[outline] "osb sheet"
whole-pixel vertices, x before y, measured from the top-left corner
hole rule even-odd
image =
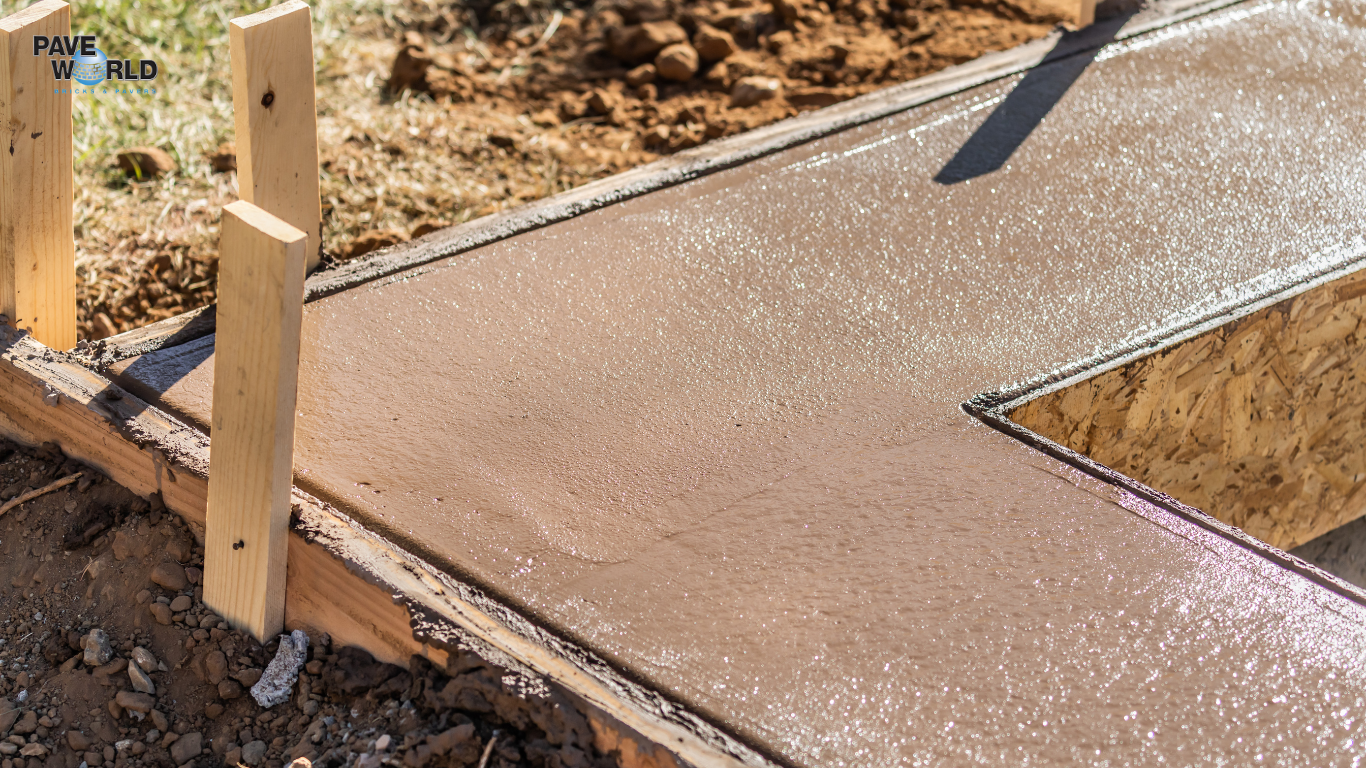
[[[1290,549],[1366,514],[1366,449],[1363,416],[1366,412],[1366,327],[1361,321],[1366,303],[1366,272],[1358,272],[1277,304],[1164,351],[1024,404],[1010,415],[1018,423],[1281,548]]]

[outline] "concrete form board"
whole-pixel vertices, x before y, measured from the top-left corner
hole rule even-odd
[[[858,128],[315,301],[306,309],[297,482],[451,571],[474,581],[788,764],[892,765],[934,760],[1221,763],[1334,763],[1361,741],[1363,609],[1237,544],[992,431],[960,410],[961,401],[1134,345],[1296,274],[1361,258],[1366,181],[1358,132],[1366,107],[1360,70],[1366,33],[1359,5],[1316,2],[1245,4],[1108,48],[1084,70],[1065,60]],[[1000,170],[947,186],[932,180],[982,130],[1012,91],[1061,97]],[[166,392],[201,398],[210,358]]]

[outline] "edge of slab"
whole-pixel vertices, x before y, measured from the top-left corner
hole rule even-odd
[[[1007,414],[1025,403],[1169,348],[1362,269],[1366,269],[1366,238],[1359,234],[1340,247],[1323,252],[1298,267],[1269,271],[1242,286],[1242,290],[1230,289],[1172,317],[1155,330],[1112,349],[1069,363],[1047,374],[981,394],[960,405],[963,410],[994,429],[1110,485],[1115,486],[1163,510],[1218,535],[1359,605],[1366,606],[1366,590],[1261,540],[1202,511],[1016,423]]]
[[[574,217],[619,202],[718,172],[783,150],[865,124],[980,85],[1025,71],[1041,64],[1094,49],[1237,4],[1247,0],[1158,0],[1129,17],[1117,31],[1107,32],[1103,22],[1075,32],[1055,31],[1044,37],[1005,51],[990,53],[969,62],[724,139],[711,142],[553,196],[435,232],[311,274],[306,283],[306,301],[312,301],[376,280]],[[193,340],[214,332],[213,307],[206,307],[95,343],[83,356],[97,370],[130,357]]]
[[[600,751],[617,753],[626,768],[766,768],[779,763],[660,694],[630,680],[589,651],[557,637],[474,588],[461,583],[355,523],[339,511],[296,489],[293,493],[285,624],[326,632],[343,644],[361,645],[381,660],[405,664],[411,655],[421,655],[441,664],[456,650],[471,651],[499,666],[544,678],[587,718]],[[201,537],[207,500],[208,438],[89,370],[73,355],[44,347],[23,333],[0,328],[0,435],[31,446],[53,441],[70,457],[93,466],[142,497],[159,494],[166,507],[182,516]]]

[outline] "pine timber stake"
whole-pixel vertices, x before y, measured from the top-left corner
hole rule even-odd
[[[315,96],[315,75],[311,30],[311,8],[300,0],[291,0],[266,10],[230,21],[229,26],[239,190],[242,200],[250,202],[308,234],[307,269],[312,272],[321,259],[321,214]]]
[[[73,220],[73,167],[72,104],[69,83],[57,83],[48,56],[34,56],[34,35],[70,35],[70,7],[60,0],[43,0],[0,20],[0,123],[6,127],[7,147],[0,154],[0,311],[15,328],[30,330],[37,341],[53,349],[68,350],[76,344],[76,283]]]
[[[238,201],[223,208],[219,280],[208,495],[206,515],[204,601],[236,628],[246,630],[262,642],[283,629],[297,387],[307,234],[250,203]]]

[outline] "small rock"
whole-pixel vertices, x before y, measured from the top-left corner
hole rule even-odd
[[[151,695],[141,692],[119,691],[114,700],[119,706],[125,709],[146,714],[152,711],[155,701]]]
[[[12,728],[12,733],[20,735],[27,735],[35,732],[38,726],[38,717],[34,711],[30,710],[23,713],[19,720]]]
[[[116,684],[110,678],[118,673],[124,672],[128,665],[127,659],[117,658],[107,664],[97,668],[93,672],[93,677],[99,682],[104,685],[112,685]]]
[[[202,734],[198,732],[191,732],[180,736],[170,747],[170,753],[172,758],[177,765],[182,765],[199,756],[202,749]]]
[[[248,688],[255,685],[260,679],[262,675],[262,670],[255,668],[246,668],[232,675],[240,684]]]
[[[127,668],[129,677],[134,690],[140,692],[152,695],[156,695],[156,689],[155,685],[147,673],[137,663],[129,664]]]
[[[418,32],[410,31],[405,33],[403,43],[391,67],[391,74],[385,88],[391,93],[398,94],[405,89],[426,90],[428,72],[432,65],[433,56],[424,37]]]
[[[84,652],[83,660],[86,665],[92,667],[102,666],[112,660],[113,654],[107,633],[98,627],[86,634],[82,644]]]
[[[158,710],[153,710],[150,714],[151,719],[155,729],[165,732],[169,729],[169,721],[166,715]]]
[[[134,648],[131,655],[134,663],[144,671],[149,673],[158,670],[158,663],[156,657],[149,651],[144,648],[139,646]]]
[[[472,764],[479,759],[481,743],[475,732],[474,724],[467,723],[447,730],[439,734],[428,737],[427,742],[430,746],[433,754],[440,756],[451,755],[455,764]]]
[[[782,84],[779,79],[759,76],[752,76],[738,79],[732,88],[731,99],[731,105],[737,107],[747,107],[775,98],[781,94]]]
[[[124,531],[120,530],[115,533],[111,548],[112,553],[117,561],[122,561],[127,559],[133,555],[133,544],[132,540]]]
[[[169,607],[173,613],[178,613],[188,611],[194,603],[190,597],[183,595],[179,595],[172,600]]]
[[[150,577],[152,582],[172,592],[178,592],[188,587],[188,580],[183,567],[176,563],[164,562],[153,568]]]
[[[224,142],[212,153],[208,157],[210,163],[215,172],[224,173],[237,170],[237,163],[235,143],[231,142]]]
[[[689,44],[685,42],[671,45],[665,48],[660,52],[655,60],[655,66],[660,76],[675,81],[684,82],[690,79],[697,72],[699,65],[699,59],[698,52]]]
[[[0,699],[0,733],[8,733],[18,720],[21,714],[19,709],[6,699]]]
[[[92,743],[91,739],[80,731],[75,729],[67,730],[66,736],[68,745],[74,752],[82,752],[87,750],[91,747]]]
[[[111,700],[107,702],[107,709],[110,714],[115,720],[119,720],[124,716],[125,712],[124,708],[115,700]]]
[[[204,663],[205,676],[210,684],[216,685],[226,677],[228,669],[228,664],[227,659],[224,653],[220,651],[213,651],[205,656]]]
[[[167,541],[166,548],[166,552],[178,563],[183,563],[189,560],[192,554],[192,543],[182,534],[175,534]]]
[[[388,751],[393,739],[387,734],[383,734],[376,740],[375,749],[380,752]]]
[[[216,719],[222,715],[225,710],[224,706],[217,702],[211,702],[205,705],[205,715],[211,719]]]
[[[136,147],[117,154],[117,165],[129,176],[139,180],[153,178],[176,171],[178,166],[172,157],[162,149],[154,147]]]
[[[247,765],[252,766],[256,766],[260,765],[266,754],[268,747],[265,741],[256,740],[247,744],[242,747],[242,762]]]
[[[151,590],[144,589],[139,591],[135,599],[138,604],[146,604],[151,601],[152,597]]]
[[[225,679],[220,682],[217,687],[219,697],[227,702],[241,697],[244,689],[240,683],[235,680],[229,679]]]
[[[199,585],[202,581],[203,575],[203,571],[196,567],[186,567],[185,570],[187,578],[192,585]]]
[[[731,33],[700,23],[693,39],[693,45],[702,60],[708,62],[719,61],[727,58],[738,50]]]
[[[611,28],[607,38],[609,52],[622,61],[633,63],[651,59],[667,46],[687,41],[687,33],[677,22],[665,20],[624,27]]]
[[[410,237],[415,239],[426,235],[449,226],[447,222],[437,219],[426,219],[417,223],[410,232]]]
[[[48,748],[41,743],[36,742],[25,745],[20,751],[20,754],[27,757],[42,757],[48,755]]]
[[[289,635],[280,635],[279,649],[260,679],[251,689],[252,696],[262,707],[269,708],[288,700],[291,690],[301,668],[307,659],[308,636],[300,630],[295,630]]]
[[[632,69],[626,74],[626,83],[632,87],[638,87],[645,84],[654,82],[658,74],[658,72],[654,64],[650,63],[646,63]]]
[[[343,259],[354,259],[380,249],[392,246],[406,241],[407,237],[404,233],[394,230],[377,231],[373,230],[361,234],[343,251]]]
[[[226,768],[235,768],[235,766],[242,762],[242,751],[240,747],[234,747],[226,752],[224,756],[224,764]]]
[[[170,625],[172,622],[172,613],[168,605],[160,602],[155,602],[151,604],[149,609],[151,614],[157,622],[162,625]]]

